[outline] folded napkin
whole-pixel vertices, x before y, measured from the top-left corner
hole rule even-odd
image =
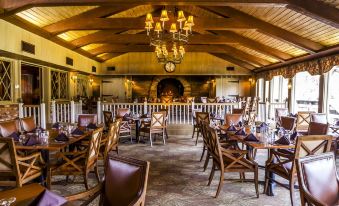
[[[242,127],[243,125],[242,121],[239,121],[238,124],[239,127]]]
[[[239,130],[234,134],[237,135],[246,136],[246,134],[243,128]]]
[[[35,135],[31,135],[27,137],[29,138],[28,139],[24,145],[27,146],[32,146],[36,145],[40,143]]]
[[[19,133],[15,132],[12,133],[12,134],[7,137],[13,138],[15,141],[19,141]]]
[[[69,140],[69,139],[64,133],[60,133],[60,135],[59,133],[57,137],[55,137],[56,142],[57,141],[63,141],[64,142]]]
[[[298,136],[298,132],[295,131],[290,137],[291,142],[292,141],[296,140],[296,139]]]
[[[274,142],[275,144],[288,145],[290,144],[290,140],[285,136],[283,136]]]
[[[73,130],[71,134],[74,135],[82,135],[85,133],[83,131],[78,128],[74,129],[76,130]]]
[[[87,128],[90,129],[97,129],[98,128],[95,124],[91,123],[87,125]]]
[[[46,189],[46,190],[39,195],[34,202],[33,205],[40,206],[59,206],[63,205],[68,201],[63,197],[58,195]]]
[[[234,125],[232,125],[228,127],[226,131],[236,131],[236,129]]]
[[[60,125],[60,123],[58,121],[56,124],[55,122],[52,126],[52,128],[57,129],[59,129]]]
[[[286,130],[282,127],[280,127],[277,131],[277,135],[280,131],[280,133],[285,134],[286,132]]]
[[[338,126],[339,126],[339,120],[338,120],[335,125]]]
[[[251,133],[245,137],[244,140],[246,141],[250,141],[259,142],[259,140],[255,137],[256,136]]]
[[[123,117],[122,120],[124,121],[126,121],[130,120],[130,115],[126,113]]]
[[[297,114],[289,113],[289,115],[287,116],[291,117],[295,117],[295,119],[298,115]]]

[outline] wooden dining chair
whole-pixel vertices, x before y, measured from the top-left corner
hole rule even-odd
[[[207,98],[207,103],[217,103],[217,102],[216,98]]]
[[[198,143],[199,134],[201,133],[201,130],[203,122],[207,122],[205,123],[210,124],[210,122],[209,113],[207,112],[196,112],[196,123],[198,127],[198,129],[196,139],[195,145],[199,144]]]
[[[108,130],[110,126],[113,122],[113,113],[110,111],[103,111],[104,122],[106,130]]]
[[[121,119],[118,119],[110,125],[109,131],[105,142],[101,141],[100,146],[100,148],[99,159],[105,160],[103,161],[106,162],[108,155],[111,151],[116,152],[116,154],[119,154],[118,146],[119,142],[119,130],[121,122]]]
[[[326,113],[312,113],[311,116],[311,122],[314,122],[324,124],[328,124],[327,115]]]
[[[36,152],[26,156],[22,156],[18,155],[12,138],[6,138],[2,137],[0,140],[0,186],[4,186],[21,187],[25,184],[43,175],[43,168],[45,167],[45,163],[42,157],[40,152]]]
[[[146,123],[142,122],[140,128],[140,132],[144,132],[144,136],[146,132],[147,133],[149,134],[149,138],[151,146],[151,147],[153,146],[152,135],[153,134],[161,134],[163,139],[163,143],[164,145],[166,144],[165,137],[165,114],[166,116],[165,112],[153,112],[151,116],[151,123],[149,124],[144,124]]]
[[[217,198],[220,192],[223,185],[224,179],[224,173],[230,172],[234,173],[235,172],[240,174],[240,177],[244,177],[244,172],[250,172],[254,174],[254,178],[250,181],[254,181],[256,193],[257,197],[259,197],[258,182],[258,164],[250,158],[246,160],[246,156],[249,156],[248,151],[244,150],[227,148],[227,149],[221,147],[217,133],[214,128],[208,127],[208,145],[209,153],[212,157],[213,161],[212,169],[210,173],[208,185],[209,187],[214,177],[215,170],[220,170],[220,177],[217,191],[215,197]],[[244,178],[241,180],[244,181]]]
[[[307,135],[308,128],[311,121],[311,114],[315,113],[316,112],[308,111],[301,111],[297,113],[297,121],[296,130],[301,133],[306,133]]]
[[[225,114],[225,121],[224,125],[229,126],[233,123],[234,125],[238,125],[239,122],[242,122],[242,114]]]
[[[299,182],[300,198],[302,206],[311,205],[322,206],[339,205],[339,177],[337,172],[335,159],[334,154],[330,152],[317,155],[312,155],[305,157],[301,158],[296,161],[298,178]]]
[[[192,135],[192,140],[194,137],[195,133],[199,131],[199,127],[197,123],[196,114],[198,112],[202,112],[202,110],[200,109],[193,109],[192,112],[193,130]]]
[[[130,138],[130,142],[133,142],[132,135],[132,126],[135,126],[134,122],[131,120],[127,119],[130,115],[130,109],[128,108],[118,108],[117,111],[116,118],[120,119],[122,120],[120,125],[119,134],[120,138]]]
[[[50,163],[48,170],[47,181],[47,186],[50,190],[51,182],[51,178],[55,175],[66,175],[66,179],[70,175],[79,176],[83,176],[85,188],[88,190],[88,176],[89,172],[94,171],[98,181],[100,181],[97,162],[99,154],[100,145],[100,141],[102,136],[103,128],[100,128],[93,131],[87,147],[81,151],[65,152],[58,152],[55,156],[58,161],[54,163]]]
[[[165,130],[164,128],[166,137],[168,140],[168,133],[167,129],[168,123],[168,118],[169,112],[168,108],[162,108],[158,110],[161,112],[165,112]]]
[[[207,97],[200,97],[200,101],[203,103],[207,103]]]
[[[100,195],[99,204],[101,206],[141,206],[145,205],[146,192],[147,188],[149,169],[150,163],[145,161],[134,159],[132,158],[114,155],[110,155],[107,161],[107,166],[105,169],[105,180],[101,183],[87,191],[66,197],[67,201],[73,202],[81,200],[84,200],[81,205],[88,205],[95,199]]]
[[[78,117],[78,127],[81,128],[85,128],[90,124],[97,124],[97,115],[95,114],[79,114]]]
[[[31,117],[20,118],[20,122],[22,131],[29,132],[30,132],[36,129],[36,125],[35,120],[33,116],[29,116]]]
[[[187,103],[191,103],[194,102],[195,98],[196,97],[187,97],[185,102]]]
[[[0,133],[1,137],[8,137],[14,133],[18,133],[19,131],[19,120],[8,120],[10,121],[6,121],[0,122]]]
[[[290,132],[294,132],[296,128],[296,118],[294,117],[281,116],[280,119],[280,126],[286,130],[289,130]]]
[[[328,132],[328,127],[329,127],[327,123],[325,124],[314,122],[310,122],[308,130],[308,135],[326,135]]]
[[[302,136],[298,137],[295,147],[295,152],[291,155],[292,154],[287,154],[278,150],[270,150],[269,158],[266,163],[265,176],[265,193],[267,190],[269,181],[273,181],[286,188],[290,190],[290,197],[292,206],[295,205],[294,190],[295,183],[297,182],[296,165],[296,160],[309,155],[320,154],[331,151],[330,150],[332,140],[332,136],[322,135],[311,135],[307,136]],[[275,174],[289,181],[289,185],[287,186],[276,180],[277,179],[270,178],[269,173]]]
[[[161,96],[161,99],[160,97],[161,100],[160,99],[161,102],[162,103],[166,103],[164,104],[168,103],[172,103],[173,101],[173,96]]]
[[[288,112],[288,108],[276,108],[275,111],[275,118],[276,126],[278,129],[281,125],[281,118],[282,116],[287,117],[289,113]]]

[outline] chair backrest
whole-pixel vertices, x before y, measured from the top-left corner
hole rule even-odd
[[[113,122],[113,113],[110,111],[103,111],[104,122],[106,127],[108,128],[110,124],[114,123]]]
[[[326,124],[328,123],[327,119],[327,115],[324,113],[312,113],[311,116],[311,122],[315,122],[319,123]]]
[[[78,117],[78,127],[87,127],[90,123],[95,124],[97,123],[97,115],[95,114],[79,114]]]
[[[297,131],[307,131],[309,126],[309,124],[311,121],[311,114],[315,112],[309,111],[301,111],[297,113],[297,123],[296,127]]]
[[[313,155],[301,158],[297,162],[297,170],[299,182],[301,199],[302,205],[305,205],[306,202],[308,206],[309,205],[339,205],[339,179],[337,171],[336,166],[334,155],[331,151],[330,153],[326,153],[317,155]]]
[[[202,103],[207,103],[207,97],[202,97],[200,98]]]
[[[207,103],[217,103],[217,102],[216,98],[208,98],[207,101]]]
[[[116,117],[118,118],[122,118],[123,117],[127,114],[130,114],[130,109],[128,108],[118,108],[117,111]]]
[[[28,117],[22,118],[20,120],[22,130],[28,132],[30,132],[34,130],[35,128],[36,130],[36,127],[35,120],[33,116]]]
[[[172,103],[173,101],[173,96],[161,96],[161,103]]]
[[[164,128],[165,126],[165,114],[166,116],[165,112],[154,112],[152,113],[151,122],[151,128]]]
[[[168,114],[168,108],[161,108],[160,107],[159,112],[165,112],[165,115],[167,118]]]
[[[105,170],[104,192],[101,197],[102,205],[113,206],[113,205],[120,206],[134,205],[137,201],[140,205],[144,205],[144,203],[147,187],[149,168],[149,162],[126,157],[114,155],[110,155],[107,161],[107,166]]]
[[[245,109],[239,109],[235,108],[232,110],[232,114],[243,114],[244,110]]]
[[[207,112],[196,112],[196,123],[197,125],[201,125],[202,123],[203,122],[207,122],[205,123],[210,124],[209,113]]]
[[[328,125],[327,123],[325,124],[314,122],[310,122],[308,130],[308,135],[326,135],[328,131]]]
[[[292,117],[282,116],[280,118],[281,123],[280,121],[280,126],[286,130],[294,131],[296,126],[296,118]]]
[[[230,126],[232,122],[234,125],[238,125],[239,122],[242,122],[242,114],[225,114],[225,124],[226,126]]]
[[[288,109],[286,108],[276,108],[275,113],[275,120],[278,126],[282,125],[281,124],[281,117],[284,116],[288,116]]]
[[[3,186],[21,186],[20,175],[19,166],[18,168],[16,152],[13,139],[11,138],[0,138],[0,185]],[[14,179],[16,181],[10,181],[10,179]]]
[[[306,136],[301,136],[297,138],[297,140],[295,148],[295,159],[298,159],[306,156],[320,154],[331,151],[330,150],[333,137],[329,135],[308,135]]]
[[[7,137],[11,135],[11,134],[15,132],[19,132],[19,121],[17,120],[10,120],[8,121],[0,122],[0,133],[1,137]]]
[[[112,151],[113,147],[117,146],[119,142],[119,130],[121,122],[121,119],[117,119],[116,121],[110,124],[108,133],[107,140],[105,144],[104,155],[104,160],[106,163],[106,160],[110,151]]]
[[[102,127],[93,131],[89,143],[87,150],[86,161],[85,166],[86,164],[86,168],[92,168],[96,163],[98,159],[100,148],[100,143],[102,135],[103,128]]]
[[[208,125],[206,135],[207,133],[207,147],[211,156],[212,156],[213,160],[213,162],[219,165],[222,170],[224,167],[224,163],[221,151],[220,143],[215,129],[209,126]]]
[[[194,102],[195,98],[196,97],[187,97],[186,99],[186,103],[190,103]]]

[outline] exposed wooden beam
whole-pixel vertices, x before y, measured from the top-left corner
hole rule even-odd
[[[96,30],[119,29],[129,30],[138,29],[144,29],[145,25],[145,18],[94,18],[90,19],[81,19],[78,21],[73,21],[66,24],[61,24],[57,27],[45,27],[46,31],[47,31],[55,35],[61,33],[71,30]],[[233,20],[229,19],[217,18],[195,18],[195,26],[192,28],[202,28],[206,30],[217,30],[238,29],[253,29],[254,27],[250,25]],[[156,20],[158,18],[153,18]]]
[[[197,52],[220,53],[226,53],[233,56],[236,56],[244,61],[248,62],[248,63],[259,67],[262,66],[270,64],[270,62],[265,60],[249,54],[232,47],[224,45],[189,45],[185,47],[187,53],[188,52]],[[108,44],[88,51],[94,55],[99,55],[105,53],[117,53],[138,52],[153,52],[154,48],[148,45],[134,45]]]
[[[73,44],[77,47],[81,47],[90,44],[95,43],[99,43],[122,44],[148,44],[149,42],[149,37],[145,34],[114,34],[111,32],[106,32],[104,31],[99,33],[99,32],[82,37],[71,42]],[[230,38],[226,36],[221,36],[209,34],[205,35],[194,34],[196,35],[192,35],[189,39],[189,44],[221,44],[219,45],[228,44],[237,44]]]
[[[251,70],[255,69],[255,67],[253,65],[249,64],[248,63],[233,57],[226,54],[216,53],[209,53],[212,55],[222,59],[226,61],[230,62],[243,68]]]
[[[56,30],[60,27],[67,27],[67,25],[72,25],[76,22],[86,21],[90,21],[90,19],[97,18],[101,18],[109,16],[123,11],[134,7],[136,5],[132,6],[118,6],[112,7],[114,6],[105,7],[101,7],[95,8],[75,16],[57,22],[44,27],[42,28],[48,31],[51,31]]]
[[[240,21],[241,23],[249,25],[256,28],[261,32],[268,35],[281,40],[310,53],[314,53],[324,48],[321,44],[302,37],[294,33],[288,31],[256,18],[250,15],[230,7],[202,7],[208,10],[216,13],[220,15],[227,16],[231,17],[231,19]]]
[[[332,26],[336,28],[339,28],[339,9],[336,8],[329,5],[322,1],[316,0],[287,0],[288,3],[287,8],[303,14],[324,23]]]
[[[98,58],[102,59],[104,61],[110,60],[111,59],[122,55],[126,53],[109,53],[104,55],[103,55]]]
[[[293,56],[274,48],[270,47],[258,42],[251,39],[245,37],[234,32],[230,31],[212,31],[215,33],[221,35],[226,36],[237,42],[242,45],[249,48],[257,51],[261,53],[271,57],[277,59],[281,61],[284,61],[288,59],[293,58]]]

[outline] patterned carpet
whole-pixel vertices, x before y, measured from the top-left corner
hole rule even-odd
[[[210,187],[205,185],[207,185],[211,164],[205,173],[202,170],[203,162],[199,162],[202,149],[202,141],[196,146],[190,136],[170,136],[166,145],[162,145],[162,141],[158,140],[152,148],[147,144],[121,144],[120,149],[121,155],[138,158],[144,160],[151,161],[150,173],[147,191],[146,205],[178,206],[199,205],[241,205],[245,206],[250,205],[279,205],[284,206],[290,205],[289,191],[279,186],[275,189],[276,196],[272,197],[263,194],[263,185],[260,185],[260,198],[256,198],[255,193],[254,183],[250,182],[245,183],[233,181],[226,181],[218,198],[214,198],[218,184],[219,172],[217,171]],[[84,190],[83,184],[64,184],[64,177],[57,177],[53,180],[60,180],[58,185],[53,185],[52,189],[56,192],[62,195],[69,195]],[[257,157],[259,163],[262,165],[266,158],[266,151],[259,151]],[[226,174],[225,178],[229,179],[234,178],[240,178],[236,172],[235,174]],[[263,181],[264,170],[259,169],[259,179]],[[91,184],[93,187],[96,183],[94,175],[91,175]],[[299,203],[299,194],[297,190],[295,195]],[[97,200],[91,204],[97,206]],[[82,181],[79,177],[74,181]],[[245,176],[251,178],[251,173]]]

